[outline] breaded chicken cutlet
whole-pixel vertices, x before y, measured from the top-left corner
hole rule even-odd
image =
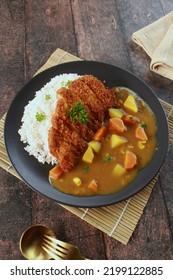
[[[50,153],[57,158],[59,165],[64,172],[68,172],[77,164],[87,147],[87,142],[89,142],[94,134],[102,125],[109,108],[114,107],[116,98],[115,97],[115,90],[106,88],[103,83],[93,76],[91,75],[85,75],[71,82],[67,88],[63,87],[57,91],[58,98],[60,98],[57,102],[56,108],[51,121],[52,125],[49,131],[48,137]],[[82,111],[83,115],[79,116]]]

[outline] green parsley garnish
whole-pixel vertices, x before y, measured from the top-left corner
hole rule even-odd
[[[102,161],[108,163],[114,158],[112,156],[108,154],[109,155],[105,156],[102,160],[104,160]]]
[[[78,102],[79,103],[76,103],[73,107],[68,110],[67,114],[69,117],[72,123],[74,124],[78,121],[83,124],[86,125],[88,122],[89,121],[89,117],[87,111],[85,109],[84,105],[82,103]]]
[[[88,166],[84,166],[83,169],[84,173],[88,173],[90,169],[90,167]]]
[[[35,118],[36,116],[36,120],[39,122],[41,122],[46,119],[46,117],[45,113],[38,113],[37,111]]]
[[[141,123],[140,126],[142,128],[146,128],[147,124],[145,123]]]
[[[69,80],[66,82],[62,81],[61,84],[61,86],[69,86],[71,82],[71,80]]]
[[[72,81],[68,80],[65,85],[65,86],[69,86],[71,82]]]
[[[49,100],[51,98],[50,95],[51,94],[47,94],[45,98],[47,99],[45,100]]]

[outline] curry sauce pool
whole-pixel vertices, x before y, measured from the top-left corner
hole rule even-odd
[[[118,192],[124,188],[135,179],[139,170],[145,167],[151,160],[157,148],[157,141],[156,136],[157,126],[155,116],[149,107],[137,94],[126,88],[118,87],[116,89],[117,103],[117,108],[109,108],[109,116],[104,122],[102,127],[106,128],[100,134],[100,138],[93,138],[93,140],[89,142],[86,151],[81,157],[79,164],[69,172],[62,172],[58,179],[56,176],[56,171],[58,175],[59,165],[50,171],[49,179],[52,185],[59,190],[65,193],[77,196],[106,195]]]

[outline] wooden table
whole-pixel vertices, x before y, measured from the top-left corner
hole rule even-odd
[[[83,59],[101,61],[117,65],[134,73],[148,84],[155,92],[159,98],[173,104],[173,82],[156,74],[149,70],[150,59],[142,49],[132,42],[132,33],[158,19],[173,10],[173,2],[169,0],[141,0],[139,5],[139,0],[110,0],[106,1],[98,0],[54,0],[20,1],[1,0],[0,33],[0,73],[0,118],[8,109],[9,105],[13,98],[20,89],[46,61],[51,54],[56,48],[60,48]],[[173,259],[173,147],[171,146],[159,178],[154,188],[144,212],[128,244],[124,245],[95,228],[55,203],[28,188],[26,184],[11,175],[4,170],[0,168],[0,259],[23,259],[19,250],[18,242],[21,234],[28,226],[38,223],[46,224],[54,230],[59,238],[78,246],[81,250],[82,254],[91,259]]]

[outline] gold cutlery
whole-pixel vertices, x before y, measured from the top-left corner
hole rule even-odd
[[[45,235],[55,237],[55,233],[47,227],[43,225],[39,224],[32,226],[25,230],[20,239],[19,246],[21,252],[24,257],[29,260],[48,260],[51,258],[49,254],[42,248],[43,239]]]
[[[44,237],[42,245],[42,247],[48,255],[50,255],[53,259],[60,260],[82,260],[86,259],[82,256],[81,255],[79,248],[68,243],[64,242],[46,234]]]

